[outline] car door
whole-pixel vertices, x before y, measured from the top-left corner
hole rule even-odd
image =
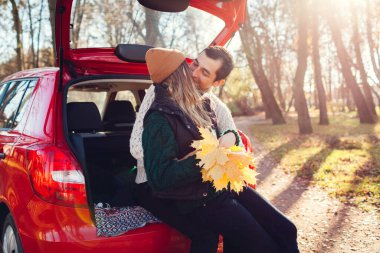
[[[25,154],[18,149],[14,147],[18,140],[22,131],[18,125],[27,108],[27,105],[30,100],[32,92],[36,84],[36,80],[25,79],[7,83],[1,86],[0,87],[0,170],[0,200],[6,202],[12,211],[14,207],[21,206],[20,203],[26,202],[26,200],[19,199],[19,194],[16,192],[22,192],[23,196],[31,195],[21,189],[26,186],[25,182],[29,182],[27,173],[23,167],[25,156]],[[21,176],[24,180],[19,180]]]

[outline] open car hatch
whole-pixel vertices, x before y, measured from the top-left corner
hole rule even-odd
[[[146,50],[152,47],[176,48],[181,50],[191,58],[196,56],[202,49],[210,45],[225,45],[238,29],[243,22],[246,8],[246,0],[164,0],[160,1],[150,0],[109,0],[105,1],[63,0],[58,0],[56,5],[55,34],[55,44],[57,55],[57,65],[62,66],[63,72],[70,75],[115,74],[147,75],[147,68],[143,63]]]

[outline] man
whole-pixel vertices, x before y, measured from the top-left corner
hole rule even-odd
[[[194,244],[194,253],[197,244],[209,240],[209,252],[215,252],[213,246],[217,240],[217,235],[203,228],[212,227],[217,227],[218,219],[209,219],[204,222],[203,226],[196,225],[189,221],[190,216],[181,216],[174,207],[169,207],[163,209],[164,202],[152,197],[152,193],[147,184],[147,180],[143,164],[142,134],[143,130],[143,119],[154,99],[154,88],[152,85],[148,90],[138,113],[132,133],[130,144],[130,149],[131,153],[137,160],[137,175],[136,179],[138,196],[139,204],[143,206],[149,206],[148,210],[154,210],[154,206],[160,205],[160,212],[152,213],[159,218],[162,217],[169,224],[191,238]],[[222,47],[207,47],[191,64],[192,76],[194,81],[198,86],[209,98],[211,102],[211,106],[216,115],[217,127],[221,134],[231,129],[232,131],[222,136],[220,143],[221,146],[229,147],[240,142],[231,113],[225,104],[218,99],[211,91],[213,87],[220,87],[224,84],[233,67],[233,63],[231,55]],[[258,194],[247,186],[243,192],[236,194],[234,198],[249,211],[250,215],[256,218],[259,224],[271,235],[278,245],[282,252],[298,252],[296,237],[297,232],[295,227],[290,221]],[[234,239],[232,235],[230,238],[225,238],[224,252],[244,252],[234,246]],[[205,235],[208,239],[199,238]],[[246,248],[250,248],[248,244]],[[230,239],[231,243],[227,240]]]
[[[194,224],[184,216],[179,214],[175,208],[153,197],[151,190],[147,183],[147,178],[144,167],[142,142],[143,122],[146,113],[153,102],[155,97],[154,86],[152,85],[147,91],[143,101],[139,109],[132,132],[130,142],[130,152],[137,160],[136,195],[139,205],[153,211],[153,215],[165,221],[170,225],[189,237],[192,241],[190,252],[201,252],[202,249],[208,248],[207,252],[211,253],[216,252],[219,235]],[[228,130],[236,130],[236,128],[231,113],[226,105],[210,92],[213,87],[218,87],[224,84],[227,77],[233,69],[233,63],[231,55],[222,47],[208,47],[194,60],[190,66],[192,73],[193,80],[197,83],[202,91],[207,93],[216,116],[219,130],[222,133]],[[220,142],[225,146],[232,146],[236,141],[236,136],[232,133],[227,133]]]

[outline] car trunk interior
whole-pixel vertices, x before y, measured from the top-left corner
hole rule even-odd
[[[145,93],[145,89],[151,85],[151,80],[133,79],[97,79],[99,80],[84,81],[71,86],[68,90],[67,95],[66,107],[68,138],[71,148],[82,165],[86,180],[87,194],[92,202],[89,204],[107,203],[113,206],[129,206],[134,204],[132,189],[136,173],[136,161],[130,153],[129,142],[137,111]]]

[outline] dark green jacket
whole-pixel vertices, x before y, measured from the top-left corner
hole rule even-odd
[[[144,128],[142,140],[144,152],[144,164],[149,184],[152,188],[157,197],[169,199],[176,202],[179,209],[185,213],[201,205],[217,195],[214,188],[208,183],[202,182],[200,169],[194,155],[188,158],[180,161],[181,157],[193,150],[190,146],[192,140],[200,139],[200,135],[195,125],[178,107],[174,101],[170,99],[164,88],[160,85],[156,87],[156,98],[146,116],[144,120]]]

